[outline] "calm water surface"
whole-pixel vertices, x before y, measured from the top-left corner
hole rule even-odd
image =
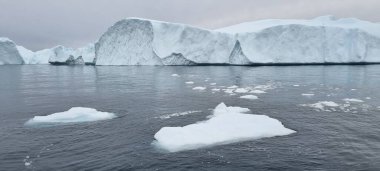
[[[140,67],[136,66],[108,67],[78,66],[80,67],[41,65],[0,66],[0,170],[191,170],[380,170],[380,65],[354,66],[284,66],[252,67],[227,66],[177,67]],[[182,126],[204,120],[215,106],[224,101],[228,106],[239,106],[251,109],[252,113],[266,115],[278,119],[287,127],[298,132],[288,136],[268,138],[175,153],[167,153],[157,150],[151,145],[155,133],[161,128],[167,126]],[[111,120],[95,122],[44,127],[29,127],[23,125],[27,120],[37,115],[46,115],[67,110],[77,106],[94,108],[98,110],[116,113],[118,117]],[[266,94],[259,94],[259,100],[247,100],[222,92],[212,92],[211,88],[221,88],[233,85],[248,87],[261,85],[270,86]],[[339,107],[326,111],[319,111],[314,108],[302,106],[300,104],[311,104],[321,101],[332,101],[345,105],[344,98],[362,99],[365,103],[351,103],[349,107]],[[167,118],[159,117],[186,111],[202,111],[182,116],[175,116]],[[196,86],[208,87],[205,91],[192,90]],[[186,85],[185,81],[194,81],[195,85]],[[315,96],[302,96],[303,93],[313,93]],[[181,77],[172,77],[176,73]]]

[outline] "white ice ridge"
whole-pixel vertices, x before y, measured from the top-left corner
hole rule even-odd
[[[187,25],[135,18],[127,18],[116,23],[105,32],[96,44],[96,65],[186,65],[209,64],[229,64],[246,65],[257,64],[332,63],[369,63],[380,62],[379,54],[380,50],[380,24],[354,19],[336,19],[330,16],[326,16],[308,20],[265,20],[245,23],[216,30],[208,30]]]
[[[262,138],[267,138],[277,136],[282,136],[294,133],[296,132],[287,128],[279,121],[264,115],[244,114],[250,111],[250,109],[238,107],[227,107],[223,102],[214,109],[213,113],[208,120],[192,124],[182,127],[162,127],[154,136],[155,140],[153,145],[161,149],[171,152],[175,152],[225,144]]]
[[[68,123],[87,122],[105,120],[111,119],[116,117],[116,115],[112,113],[97,111],[96,109],[80,107],[74,107],[69,110],[64,112],[55,113],[45,116],[36,116],[25,123],[27,125],[36,125],[51,124]]]

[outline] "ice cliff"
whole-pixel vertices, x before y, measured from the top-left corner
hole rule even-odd
[[[261,65],[302,64],[327,64],[356,63],[360,64],[369,63],[380,63],[380,23],[374,23],[351,18],[337,19],[331,16],[324,16],[309,20],[272,19],[244,23],[215,30],[209,30],[180,24],[135,18],[127,18],[116,23],[105,32],[95,44],[90,44],[84,47],[76,49],[61,46],[34,52],[17,45],[7,38],[0,38],[0,64],[46,64],[69,65],[78,64],[115,65],[236,65]]]
[[[107,30],[95,45],[96,65],[183,65],[216,64],[250,65],[259,64],[306,64],[345,63],[375,63],[380,62],[380,24],[354,19],[336,19],[330,15],[309,20],[265,20],[245,23],[216,30],[209,30],[178,24],[135,18],[130,18],[119,21]]]
[[[7,38],[4,38],[0,37],[0,65],[9,64],[23,64],[24,62],[19,52],[18,51],[15,43]]]

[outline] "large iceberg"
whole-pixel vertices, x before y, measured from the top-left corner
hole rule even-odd
[[[96,109],[80,107],[74,107],[69,110],[64,112],[55,113],[45,116],[36,116],[25,123],[25,125],[49,125],[53,124],[70,123],[87,122],[104,120],[111,119],[116,117],[116,115],[112,113],[97,111]]]
[[[18,51],[18,50],[15,43],[9,39],[7,38],[0,37],[0,65],[9,64],[22,64],[24,63],[23,59]]]
[[[264,115],[244,114],[250,111],[250,109],[238,107],[227,107],[224,103],[220,103],[214,110],[212,115],[205,121],[192,124],[182,127],[165,127],[160,129],[154,136],[156,140],[152,143],[159,148],[170,152],[174,152],[212,146],[256,139],[288,135],[296,132],[287,128],[279,121]]]
[[[96,65],[191,65],[214,64],[248,65],[263,64],[317,64],[340,63],[380,63],[380,24],[354,19],[336,19],[330,16],[326,16],[308,20],[265,20],[245,23],[216,30],[208,30],[185,25],[137,18],[130,18],[119,21],[106,31],[95,45]]]
[[[95,44],[91,43],[83,47],[77,49],[69,48],[62,46],[57,46],[49,49],[45,49],[34,52],[22,46],[17,45],[12,41],[7,38],[0,38],[0,65],[5,64],[44,64],[67,65],[84,65],[82,64],[94,65],[95,53]]]

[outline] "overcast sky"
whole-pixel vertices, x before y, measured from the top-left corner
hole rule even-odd
[[[37,50],[54,46],[59,44],[71,47],[79,47],[95,41],[114,23],[119,20],[128,17],[137,17],[189,24],[205,28],[212,29],[240,23],[246,21],[271,18],[285,18],[308,19],[323,15],[333,15],[339,17],[354,17],[375,22],[380,22],[380,0],[0,0],[0,37],[7,37],[13,40],[18,44],[33,50]]]

